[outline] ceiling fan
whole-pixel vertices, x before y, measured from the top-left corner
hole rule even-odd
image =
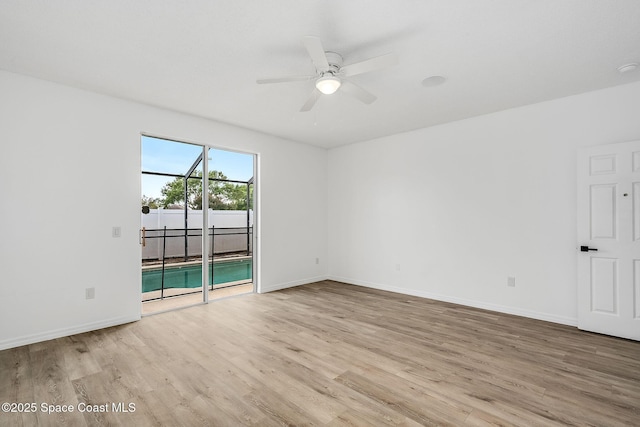
[[[397,64],[397,56],[393,53],[387,54],[344,66],[342,56],[335,52],[325,51],[319,38],[314,36],[304,36],[303,43],[316,69],[316,73],[312,75],[282,77],[278,78],[258,79],[257,84],[263,84],[315,80],[315,88],[309,98],[301,108],[301,112],[310,111],[322,94],[329,95],[334,93],[338,90],[350,95],[364,103],[369,104],[376,100],[376,96],[345,78],[373,71]]]

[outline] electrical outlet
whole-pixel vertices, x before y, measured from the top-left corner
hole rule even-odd
[[[113,238],[117,238],[121,237],[121,227],[117,226],[114,226],[112,229],[112,236]]]
[[[320,259],[319,258],[315,258],[315,264],[319,264],[320,263]]]
[[[507,286],[510,287],[515,287],[515,277],[509,276],[507,279]]]
[[[95,297],[95,288],[93,287],[89,288],[86,288],[85,293],[85,298],[88,299],[94,299]]]

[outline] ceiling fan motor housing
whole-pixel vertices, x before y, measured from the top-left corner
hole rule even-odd
[[[326,58],[329,65],[329,69],[325,70],[317,70],[322,74],[325,72],[331,72],[332,74],[336,74],[339,72],[340,68],[343,64],[343,60],[342,56],[337,53],[333,52],[325,52]]]

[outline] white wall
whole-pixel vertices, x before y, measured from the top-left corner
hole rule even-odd
[[[640,83],[636,83],[510,110],[334,149],[329,151],[329,231],[330,279],[480,307],[568,324],[576,324],[577,313],[576,296],[576,156],[578,147],[640,139]],[[508,275],[516,278],[516,287],[506,287]]]
[[[258,253],[260,291],[265,291],[322,279],[327,274],[327,199],[326,180],[327,154],[325,150],[215,122],[0,71],[0,173],[2,212],[0,235],[0,349],[135,320],[140,317],[140,247],[137,239],[140,222],[140,132],[259,154],[259,173],[256,188],[259,198],[256,228],[261,234]],[[44,227],[32,227],[42,206],[62,208]],[[98,252],[83,252],[71,257],[77,247],[98,247]],[[111,238],[112,226],[122,227],[122,238]],[[85,300],[85,290],[95,286],[95,300]],[[316,256],[323,261],[315,265]]]

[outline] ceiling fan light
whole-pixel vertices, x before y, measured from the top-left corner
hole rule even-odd
[[[331,74],[320,77],[316,82],[316,88],[322,93],[328,95],[335,93],[341,85],[341,82],[339,78]]]

